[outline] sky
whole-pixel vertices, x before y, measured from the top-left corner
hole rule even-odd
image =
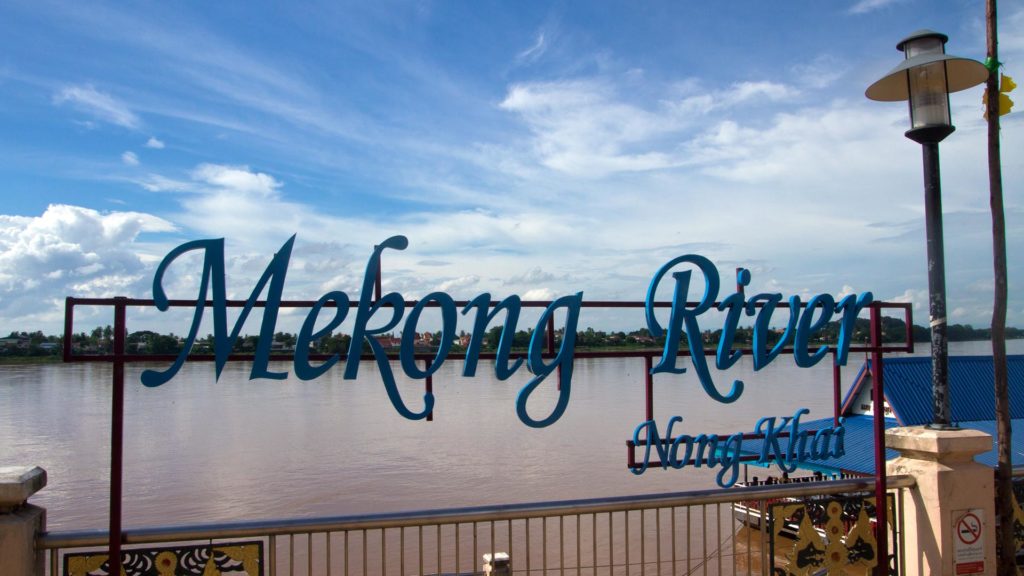
[[[6,0],[0,10],[0,329],[62,333],[65,296],[150,298],[155,267],[171,249],[192,239],[225,238],[229,296],[245,299],[277,249],[297,233],[284,297],[311,301],[334,289],[356,297],[372,246],[395,234],[408,236],[408,249],[384,253],[384,289],[414,300],[438,289],[464,300],[482,293],[549,299],[582,291],[586,300],[642,300],[657,268],[678,255],[701,254],[716,264],[728,289],[736,266],[751,270],[750,292],[778,292],[787,297],[872,291],[878,300],[913,303],[915,324],[927,324],[927,269],[920,146],[902,135],[910,127],[906,104],[868,101],[863,91],[903,59],[895,44],[913,31],[927,27],[949,35],[948,53],[985,59],[984,1],[852,0],[785,2],[261,2],[66,2]],[[949,321],[987,328],[992,318],[992,244],[981,86],[951,96],[955,132],[940,145]],[[1024,296],[1017,287],[1024,246],[1024,129],[1019,110],[1002,118],[1003,176],[1009,267],[1009,325],[1024,327]],[[1024,77],[1024,1],[1000,1],[1000,58],[1010,76]],[[173,297],[195,297],[200,262],[186,257],[173,265],[167,284]],[[644,325],[642,311],[615,314],[587,309],[579,326],[631,329]],[[139,309],[128,318],[183,334],[188,323]],[[75,330],[111,323],[109,310],[79,310]]]

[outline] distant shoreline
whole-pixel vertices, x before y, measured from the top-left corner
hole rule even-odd
[[[25,365],[52,364],[63,363],[63,358],[59,355],[47,355],[45,356],[0,356],[0,366],[9,365]]]
[[[0,366],[59,364],[63,363],[62,355],[42,355],[40,356],[0,356]],[[624,345],[622,346],[577,346],[578,351],[594,352],[633,351],[640,350],[660,353],[661,349],[634,345]],[[966,340],[956,340],[956,342],[984,342],[990,340],[983,338]],[[733,348],[739,350],[750,351],[749,345],[740,345]],[[1024,338],[1007,338],[1008,341],[1024,339]],[[516,348],[512,352],[525,352]],[[920,344],[927,344],[926,340]]]

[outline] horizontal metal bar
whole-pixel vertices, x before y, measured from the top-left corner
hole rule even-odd
[[[646,301],[629,301],[583,300],[580,304],[584,307],[615,308],[643,308],[647,306]],[[66,302],[73,305],[113,306],[116,298],[91,298],[69,297]],[[281,300],[278,304],[282,307],[313,307],[317,302],[312,300]],[[152,299],[123,298],[125,306],[154,306],[156,302]],[[195,306],[198,301],[186,299],[169,299],[167,304],[171,307]],[[519,303],[524,307],[535,307],[546,308],[552,301],[534,300],[523,300]],[[911,305],[907,303],[887,302],[876,302],[881,308],[896,309],[909,309]],[[242,307],[247,306],[248,300],[225,300],[226,307]],[[653,308],[671,308],[672,302],[653,302]],[[780,308],[790,308],[788,301],[779,301],[776,306]],[[466,306],[470,300],[454,300],[456,306]],[[255,301],[253,307],[265,307],[267,301]],[[685,306],[692,307],[700,305],[699,301],[688,301]],[[336,302],[330,301],[322,306],[326,308],[336,307]],[[411,300],[404,302],[406,306],[415,306],[419,301]],[[432,301],[427,303],[425,307],[439,307],[439,303]],[[358,300],[352,300],[348,306],[356,308],[359,304]],[[205,306],[213,306],[213,300],[204,300]],[[489,306],[497,306],[501,301],[490,301]],[[759,308],[765,304],[759,301],[754,305]],[[802,302],[799,307],[806,308],[807,302]],[[714,302],[714,306],[718,306],[721,302]]]
[[[175,361],[180,354],[125,354],[119,357],[112,354],[76,354],[65,360],[67,362],[110,362],[119,359],[129,363],[148,362]],[[663,349],[589,350],[577,348],[572,355],[576,358],[633,358],[660,357],[663,353]],[[323,353],[309,353],[307,359],[314,361],[324,361],[336,355],[343,361],[347,361],[348,357],[346,353],[327,354]],[[211,362],[217,358],[211,354],[190,354],[187,360],[191,362]],[[272,354],[267,355],[269,361],[293,361],[294,354]],[[227,361],[252,361],[254,354],[229,354]],[[434,360],[436,352],[414,353],[414,360]],[[509,355],[510,359],[526,358],[529,353],[525,350],[512,350]],[[466,358],[466,353],[451,352],[444,359],[449,360],[462,360]],[[881,347],[876,351],[885,352],[905,352],[905,347]],[[496,359],[497,352],[482,352],[474,357],[481,359]],[[868,346],[862,347],[851,346],[850,352],[873,351],[877,349]],[[687,357],[692,355],[688,348],[677,350],[677,357]],[[717,348],[711,347],[704,351],[704,356],[713,356],[717,354]],[[377,359],[371,354],[365,354],[359,360],[364,361],[373,361]],[[549,359],[555,357],[556,352],[542,352],[542,358]],[[783,348],[779,353],[786,355],[795,353],[793,348]],[[750,352],[750,348],[735,345],[732,350]],[[386,354],[390,360],[400,360],[397,353]]]
[[[585,301],[580,304],[584,307],[619,308],[642,308],[647,305],[644,301]],[[109,306],[114,304],[114,298],[83,298],[71,297],[67,302],[74,305],[103,306]],[[317,301],[307,300],[281,300],[278,305],[285,308],[312,308]],[[128,306],[146,307],[155,306],[155,301],[151,299],[126,298],[124,303]],[[198,301],[185,299],[171,299],[167,301],[169,307],[195,307]],[[547,308],[552,301],[529,300],[522,300],[519,305],[529,308]],[[248,300],[225,300],[226,307],[244,307],[248,305]],[[655,302],[652,307],[661,308],[671,308],[672,302]],[[470,300],[455,300],[454,305],[463,307],[469,304]],[[268,302],[260,300],[253,303],[253,307],[260,308],[265,307]],[[329,301],[323,304],[324,308],[337,308],[337,302]],[[408,300],[403,303],[410,308],[419,302],[415,300]],[[431,300],[424,307],[439,307],[440,303]],[[359,300],[352,300],[349,304],[350,309],[359,306]],[[204,306],[213,307],[213,300],[204,300]],[[491,301],[487,304],[492,307],[499,305],[501,301]],[[697,306],[701,302],[687,302],[687,306]],[[777,307],[788,307],[788,303],[780,302]]]
[[[564,515],[573,515],[739,502],[872,491],[876,482],[873,477],[832,481],[797,483],[646,495],[559,501],[350,516],[253,521],[129,529],[123,531],[124,545],[202,540],[211,540],[340,531],[366,530],[536,518]],[[47,549],[102,546],[108,543],[108,533],[104,531],[44,532],[37,540],[37,549]],[[916,484],[912,476],[893,476],[888,479],[888,488],[909,488]]]
[[[65,362],[111,362],[118,360],[130,363],[138,362],[175,361],[179,354],[126,354],[119,356],[111,354],[75,354],[70,338],[65,338],[63,349]],[[67,297],[65,307],[65,334],[73,334],[73,310],[75,306],[114,306],[151,307],[155,305],[154,300],[122,297],[110,298],[87,298]],[[605,350],[597,351],[577,350],[573,355],[577,358],[641,358],[661,355],[663,349],[654,347],[635,350]],[[849,352],[913,352],[913,340],[897,344],[876,346],[854,344],[849,347]],[[582,301],[581,306],[585,308],[644,308],[648,304],[643,301]],[[875,302],[881,308],[903,309],[908,331],[911,323],[909,303]],[[285,300],[278,303],[285,308],[311,308],[317,302],[302,300]],[[199,300],[168,300],[169,307],[195,307]],[[553,330],[549,329],[549,347],[541,356],[547,359],[555,357]],[[552,302],[532,300],[520,302],[522,307],[547,308]],[[216,358],[210,354],[189,355],[189,361],[212,361]],[[225,306],[237,308],[249,305],[247,300],[226,300]],[[252,355],[242,354],[229,354],[228,361],[243,361],[252,359]],[[270,354],[268,360],[291,361],[293,354]],[[331,358],[333,354],[316,353],[308,355],[310,360],[321,361]],[[434,352],[413,354],[415,359],[433,360]],[[655,302],[650,305],[655,308],[671,308],[672,302]],[[512,358],[525,357],[526,350],[516,350],[511,353]],[[677,351],[677,356],[691,356],[688,347]],[[481,353],[478,358],[494,359],[497,353]],[[465,354],[449,353],[448,359],[465,358]],[[713,347],[703,351],[708,357],[717,353]],[[266,301],[255,301],[253,307],[266,307]],[[467,306],[469,301],[455,301],[456,306]],[[793,348],[784,348],[780,353],[793,354]],[[405,305],[411,307],[416,305],[418,301],[405,301]],[[700,302],[686,302],[688,307],[699,306]],[[789,302],[780,302],[777,307],[788,308]],[[213,307],[212,300],[204,300],[204,306]],[[427,302],[428,307],[440,306],[439,302]],[[350,302],[349,307],[356,307],[360,303],[356,300]],[[330,301],[324,307],[336,307],[337,303]],[[374,359],[373,355],[363,355],[362,360]],[[347,354],[338,354],[343,361],[348,359]],[[758,300],[755,305],[763,308],[764,303]],[[489,306],[497,306],[500,302],[492,301]],[[388,356],[398,358],[397,353]],[[807,303],[802,303],[800,307],[805,308]],[[741,346],[737,350],[747,350]]]

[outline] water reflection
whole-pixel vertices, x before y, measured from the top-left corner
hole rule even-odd
[[[130,526],[363,513],[687,490],[714,486],[714,471],[687,468],[681,471],[651,470],[639,477],[627,472],[625,442],[644,417],[643,360],[577,359],[571,398],[564,418],[546,429],[529,429],[515,417],[515,396],[528,377],[524,372],[503,383],[494,379],[490,367],[481,366],[475,379],[460,377],[460,363],[445,364],[435,377],[435,422],[407,421],[392,409],[372,363],[363,363],[358,381],[344,381],[338,368],[316,381],[248,381],[248,364],[228,364],[220,381],[214,382],[212,364],[187,364],[172,382],[152,390],[137,383],[143,365],[129,366],[126,391],[124,523]],[[106,528],[109,484],[110,367],[98,364],[0,367],[0,465],[40,465],[49,472],[49,484],[33,501],[48,508],[50,529]],[[748,356],[715,380],[722,388],[738,377],[748,384],[742,397],[731,405],[718,404],[705,395],[693,374],[655,377],[655,416],[661,422],[676,414],[685,418],[679,431],[727,433],[750,429],[761,415],[791,415],[799,406],[811,409],[808,419],[831,415],[831,369],[826,362],[812,369],[795,369],[790,357],[781,358],[755,375]],[[531,415],[546,415],[558,398],[551,378],[530,398]],[[422,382],[398,381],[407,404],[422,406]],[[863,358],[852,356],[843,373],[844,390],[852,382]],[[951,354],[987,353],[987,343],[951,346]],[[1010,342],[1011,353],[1024,351],[1023,341]]]

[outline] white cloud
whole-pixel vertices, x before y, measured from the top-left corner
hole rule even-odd
[[[723,101],[722,106],[729,107],[757,98],[763,98],[770,101],[781,101],[791,99],[799,95],[799,91],[784,84],[766,81],[748,82],[736,83],[720,97]]]
[[[150,137],[144,145],[148,148],[157,149],[161,149],[165,148],[165,143],[155,137]]]
[[[224,237],[253,257],[260,258],[278,248],[290,235],[299,233],[303,242],[335,243],[339,236],[347,238],[365,238],[369,247],[390,235],[373,223],[335,216],[314,206],[284,200],[281,193],[282,183],[269,174],[254,171],[247,167],[215,164],[201,164],[190,172],[191,182],[185,182],[161,176],[152,176],[140,184],[150,189],[185,192],[179,199],[182,210],[173,218],[202,237]]]
[[[213,186],[223,191],[235,192],[245,194],[255,194],[264,198],[272,198],[277,196],[277,190],[282,184],[271,176],[264,173],[253,172],[246,166],[231,166],[211,164],[201,164],[190,174],[194,180]]]
[[[144,179],[134,181],[139,185],[151,192],[188,191],[193,191],[196,185],[192,182],[172,179],[158,174],[148,174]]]
[[[556,296],[555,292],[547,288],[536,288],[538,289],[533,289],[526,292],[521,296],[524,301],[548,301],[553,300]]]
[[[979,311],[973,311],[964,306],[957,306],[949,313],[948,324],[961,324],[966,319],[976,318]]]
[[[874,11],[893,4],[904,1],[902,0],[859,0],[856,4],[849,9],[849,13],[854,14],[863,14]]]
[[[1012,7],[1007,6],[1008,10],[1000,14],[1000,24],[1001,32],[999,39],[1000,54],[1004,56],[1024,54],[1024,34],[1020,33],[1024,30],[1024,5],[1019,5],[1014,12]],[[1014,65],[1014,67],[1005,69],[1013,76],[1023,76],[1020,66]]]
[[[504,285],[533,285],[551,281],[556,279],[556,275],[543,271],[542,267],[536,266],[522,274],[510,277],[504,281]]]
[[[124,164],[130,166],[138,166],[140,163],[138,156],[133,152],[129,151],[124,151],[121,156],[121,159]]]
[[[480,277],[474,274],[470,274],[442,282],[438,287],[438,290],[447,293],[461,293],[474,286],[480,282]]]
[[[400,215],[382,215],[372,219],[336,216],[309,205],[282,199],[283,184],[276,177],[241,166],[203,164],[191,171],[192,181],[184,183],[165,177],[150,177],[143,184],[149,187],[186,191],[178,197],[182,210],[172,218],[189,229],[194,237],[226,237],[230,296],[244,298],[272,255],[291,234],[299,233],[285,291],[297,298],[314,298],[329,290],[342,290],[357,296],[366,263],[373,245],[393,234],[402,233],[411,239],[408,251],[388,251],[385,255],[385,289],[400,291],[406,298],[415,298],[438,289],[464,296],[485,292],[508,294],[501,280],[509,270],[522,270],[555,246],[565,249],[593,243],[575,233],[582,226],[572,223],[577,217],[530,210],[502,213],[480,210],[467,210],[454,213],[431,211]],[[436,266],[423,267],[422,262],[437,264],[440,260],[453,272],[441,278],[431,273]],[[189,276],[189,265],[175,266],[173,273]],[[176,297],[190,297],[188,287]],[[186,286],[184,280],[173,285]]]
[[[818,90],[829,87],[842,77],[849,67],[848,63],[830,54],[824,54],[815,57],[812,61],[792,66],[790,71],[799,85]]]
[[[234,238],[239,245],[263,251],[277,246],[296,231],[305,242],[334,243],[339,238],[357,239],[369,247],[389,236],[401,233],[410,237],[417,245],[416,256],[407,263],[412,267],[425,258],[449,261],[449,254],[462,254],[487,250],[528,251],[555,241],[568,245],[593,244],[589,239],[578,237],[575,216],[550,213],[544,210],[518,210],[498,213],[486,210],[461,210],[456,212],[430,211],[397,215],[387,214],[357,218],[335,215],[308,204],[285,200],[283,193],[283,184],[272,175],[255,171],[243,166],[203,164],[191,171],[192,182],[185,183],[169,178],[151,176],[139,184],[151,189],[187,191],[180,198],[182,212],[174,218],[201,235]]]
[[[917,290],[911,289],[907,289],[901,294],[888,298],[889,301],[900,303],[912,303],[912,309],[916,312],[927,311],[925,306],[928,302],[928,291],[924,289]]]
[[[565,82],[522,84],[510,88],[501,108],[519,114],[526,122],[534,136],[533,149],[543,164],[549,168],[574,175],[598,178],[611,172],[652,170],[669,166],[672,160],[663,153],[645,147],[644,142],[677,129],[676,122],[667,122],[657,114],[618,100],[611,85],[600,81],[582,80]]]
[[[137,115],[129,109],[127,105],[106,93],[101,92],[91,85],[66,86],[53,96],[54,103],[59,105],[68,104],[80,111],[91,115],[100,120],[127,128],[134,129],[138,128],[141,122]]]
[[[34,217],[0,215],[0,324],[31,330],[30,319],[57,324],[63,308],[62,302],[66,296],[93,297],[107,297],[117,295],[137,295],[149,280],[144,276],[148,268],[143,255],[147,250],[138,244],[138,236],[145,232],[168,232],[177,230],[170,222],[152,215],[135,212],[119,212],[101,213],[87,208],[65,205],[50,205],[42,215]]]
[[[666,110],[662,113],[666,119],[678,121],[684,119],[694,120],[712,113],[720,113],[741,106],[747,108],[759,105],[792,101],[801,97],[801,91],[796,87],[776,82],[766,81],[748,81],[736,82],[726,87],[714,89],[704,89],[698,81],[692,80],[678,83],[674,87],[674,95],[664,100]]]
[[[517,54],[516,59],[519,62],[532,62],[537,60],[543,55],[547,48],[547,44],[544,31],[540,31],[537,35],[535,42],[528,48]]]
[[[735,108],[790,101],[800,96],[800,91],[788,85],[765,81],[738,82],[725,89],[699,92],[693,83],[677,84],[674,89],[678,96],[665,98],[652,105],[643,106],[620,94],[629,87],[621,87],[607,79],[579,79],[567,81],[524,83],[511,86],[500,105],[502,109],[519,114],[533,135],[531,151],[545,167],[576,177],[597,178],[620,172],[641,172],[686,166],[692,162],[675,143],[689,140],[695,127],[707,122],[712,114]]]
[[[707,165],[706,172],[722,179],[766,186],[785,182],[791,190],[805,188],[809,182],[830,182],[831,193],[843,196],[836,186],[862,188],[863,174],[895,171],[902,172],[911,160],[913,150],[899,139],[891,136],[890,124],[901,119],[902,110],[872,108],[870,103],[851,104],[839,101],[826,108],[804,108],[776,115],[769,125],[761,127],[746,126],[727,119],[688,144],[694,158],[699,158]]]
[[[295,127],[365,142],[374,125],[364,120],[358,107],[339,106],[340,98],[325,99],[296,66],[283,65],[276,57],[267,57],[210,30],[197,26],[183,14],[167,19],[155,18],[148,10],[138,14],[126,9],[95,5],[85,7],[67,5],[62,13],[64,18],[73,19],[99,37],[113,38],[131,53],[158,66],[167,81],[192,90],[190,98],[148,98],[143,109],[148,112],[190,121],[224,126],[247,133],[265,133],[266,126],[206,112],[203,106],[226,101],[237,107],[258,113],[264,113],[291,124],[289,132]],[[95,100],[105,99],[126,114],[118,115],[127,127],[137,128],[142,122],[123,105],[89,86],[71,88],[80,91],[91,91],[99,96]],[[357,36],[376,41],[369,31],[350,30],[338,40],[350,41]]]

